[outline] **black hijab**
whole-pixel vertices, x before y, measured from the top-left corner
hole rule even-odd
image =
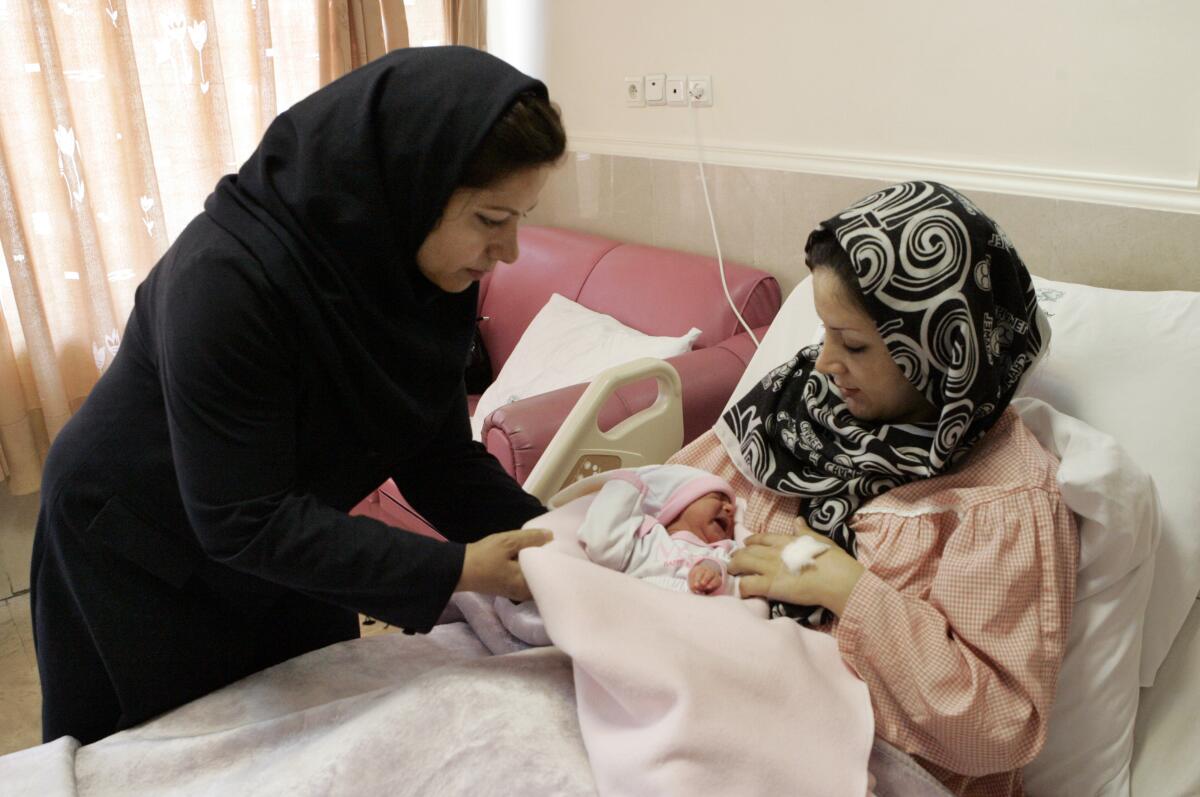
[[[406,445],[415,448],[436,433],[461,386],[476,310],[478,286],[457,294],[443,292],[417,271],[416,252],[440,216],[468,161],[491,127],[521,93],[532,91],[546,98],[546,86],[487,54],[464,46],[397,50],[351,72],[283,112],[270,125],[257,149],[236,175],[225,175],[205,203],[205,212],[253,253],[295,325],[295,332],[325,390],[332,393],[367,443],[384,444],[402,426]]]

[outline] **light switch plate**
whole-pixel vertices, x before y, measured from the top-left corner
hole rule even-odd
[[[666,74],[653,74],[645,76],[645,95],[647,105],[666,105],[665,83],[666,79]]]
[[[665,83],[666,101],[668,105],[675,106],[686,106],[688,103],[687,88],[687,81],[686,76],[680,75],[667,75]]]

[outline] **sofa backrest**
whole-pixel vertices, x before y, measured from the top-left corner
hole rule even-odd
[[[481,333],[495,373],[503,366],[529,323],[554,292],[598,312],[604,313],[645,334],[679,336],[695,326],[703,331],[693,347],[707,348],[737,333],[741,328],[725,297],[716,259],[657,247],[623,243],[598,236],[556,228],[527,226],[519,232],[520,256],[513,264],[502,263],[482,282],[480,296]],[[725,270],[729,293],[741,314],[752,328],[770,324],[781,304],[781,291],[776,279],[764,271],[725,260]]]

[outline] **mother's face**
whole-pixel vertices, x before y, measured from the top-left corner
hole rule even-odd
[[[833,381],[852,415],[860,420],[884,423],[912,423],[931,420],[936,417],[936,410],[905,377],[890,355],[873,319],[864,311],[831,269],[817,266],[812,274],[815,308],[825,326],[825,339],[814,367]]]
[[[518,257],[517,229],[520,220],[534,207],[550,173],[549,166],[518,171],[485,188],[461,188],[453,193],[435,226],[419,248],[416,258],[418,268],[425,277],[445,292],[460,293],[495,268],[497,261],[512,262]]]

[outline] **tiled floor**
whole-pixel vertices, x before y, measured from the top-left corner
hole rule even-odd
[[[33,645],[28,589],[31,550],[39,498],[38,494],[11,496],[6,485],[0,485],[0,755],[40,743],[40,688]]]
[[[40,743],[40,718],[41,698],[33,642],[28,593],[0,602],[0,755]]]
[[[12,497],[9,493],[6,485],[0,484],[0,600],[6,599],[17,593],[28,591],[30,563],[34,532],[39,504],[39,493]]]
[[[40,744],[40,718],[41,696],[33,644],[29,596],[25,594],[0,602],[0,755]],[[362,636],[392,632],[396,629],[379,621],[361,625]]]

